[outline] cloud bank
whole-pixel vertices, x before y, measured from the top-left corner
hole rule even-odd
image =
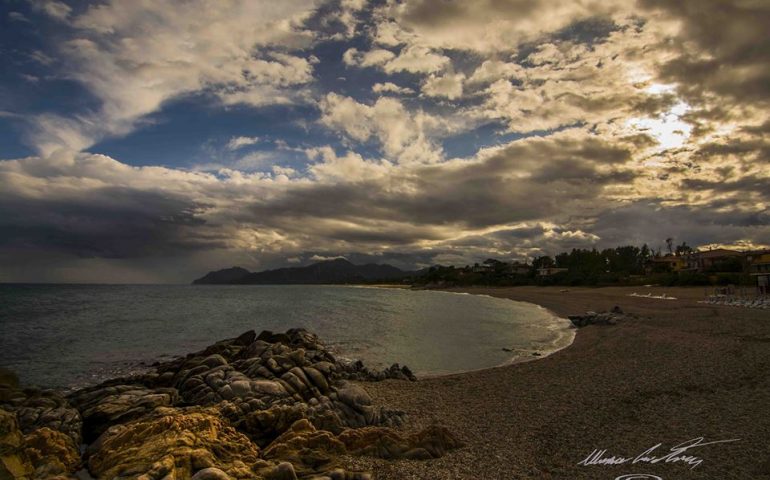
[[[195,272],[238,263],[249,268],[263,268],[333,257],[392,262],[407,269],[437,263],[471,263],[491,256],[522,259],[572,248],[647,242],[657,248],[669,236],[694,244],[764,245],[770,238],[770,144],[770,37],[770,5],[746,1],[584,1],[567,4],[533,0],[444,1],[441,8],[422,0],[376,2],[211,2],[196,0],[183,10],[169,2],[107,2],[78,9],[61,2],[33,2],[33,12],[59,25],[50,70],[87,90],[93,106],[71,114],[57,110],[22,113],[24,137],[37,154],[0,160],[0,257],[8,266],[0,280],[185,281]],[[196,98],[202,112],[241,109],[257,112],[278,104],[303,107],[294,124],[308,132],[304,138],[280,138],[259,128],[235,131],[220,142],[228,152],[245,152],[238,162],[227,164],[214,157],[198,170],[164,165],[161,158],[136,166],[91,149],[99,142],[154,129],[152,118],[180,98]]]

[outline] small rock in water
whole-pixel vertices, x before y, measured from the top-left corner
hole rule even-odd
[[[513,349],[508,347],[503,347],[502,350],[506,352],[513,352]]]

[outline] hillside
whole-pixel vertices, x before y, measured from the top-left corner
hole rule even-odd
[[[410,272],[403,271],[393,266],[376,264],[356,265],[343,258],[319,262],[303,267],[290,267],[251,273],[244,269],[237,267],[211,272],[200,278],[193,281],[193,284],[342,284],[400,280],[410,275]]]

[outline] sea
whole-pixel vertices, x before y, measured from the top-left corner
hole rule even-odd
[[[23,384],[68,390],[148,369],[153,362],[168,360],[203,348],[218,340],[233,337],[251,329],[279,332],[300,326],[318,334],[324,343],[339,357],[362,360],[368,367],[383,368],[393,363],[409,366],[419,378],[493,367],[543,356],[571,344],[575,334],[568,321],[537,305],[490,297],[438,291],[345,286],[91,285],[25,285],[1,284],[0,289],[0,365],[16,372]]]

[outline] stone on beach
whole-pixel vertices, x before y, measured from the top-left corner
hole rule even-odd
[[[630,318],[627,314],[625,314],[619,306],[615,306],[608,312],[598,312],[589,311],[582,315],[569,315],[568,317],[574,326],[579,328],[591,325],[616,325],[620,321]]]

